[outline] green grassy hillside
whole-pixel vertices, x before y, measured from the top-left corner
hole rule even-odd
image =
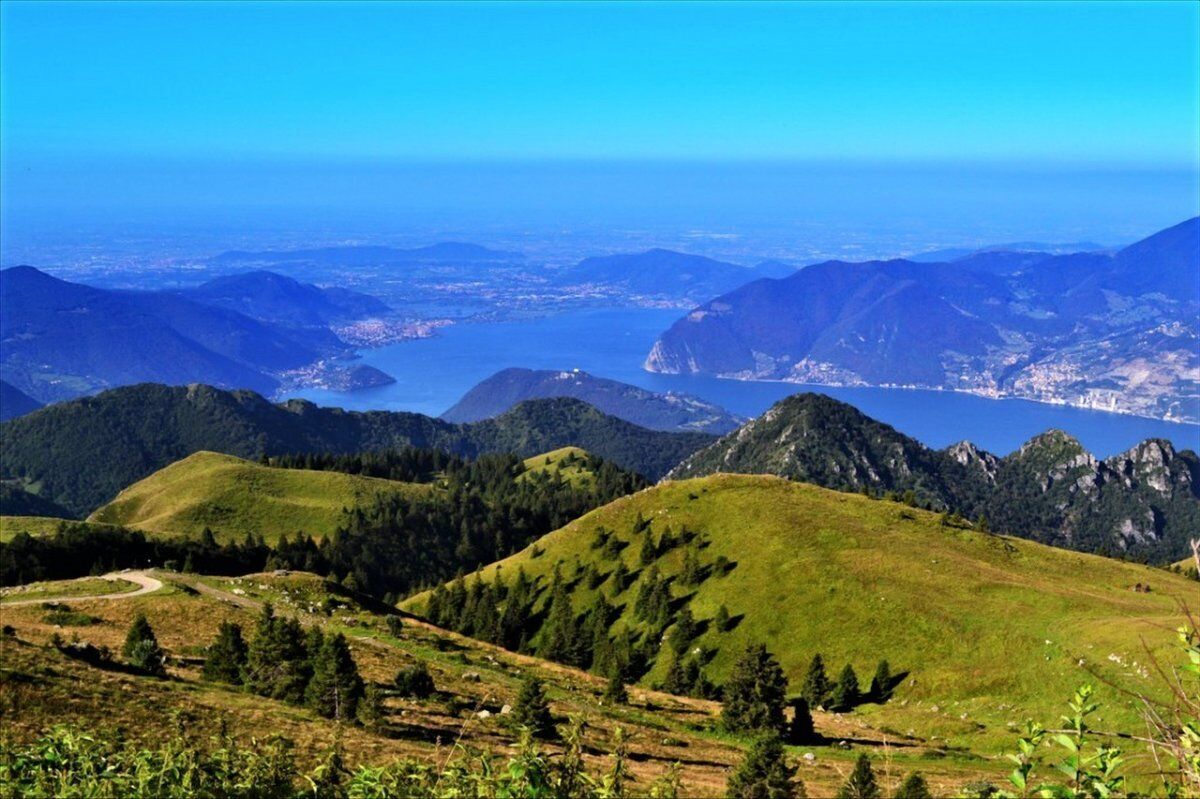
[[[517,478],[527,480],[532,475],[543,474],[556,475],[576,488],[587,488],[595,483],[595,474],[588,462],[590,458],[589,453],[579,447],[569,446],[525,459],[523,463],[525,471]]]
[[[331,472],[266,467],[231,456],[202,451],[175,463],[130,486],[90,516],[88,521],[121,525],[147,531],[184,535],[197,535],[207,526],[219,540],[242,540],[250,531],[272,543],[282,535],[302,531],[317,538],[332,534],[343,518],[343,509],[365,506],[377,497],[430,491],[432,487]]]
[[[20,533],[26,533],[33,536],[40,536],[54,534],[62,524],[76,526],[90,524],[72,519],[65,519],[57,517],[6,515],[0,515],[0,543],[5,543],[11,540]],[[107,527],[108,525],[94,524],[98,527]]]
[[[652,572],[640,555],[648,536],[658,542],[669,528],[678,541],[684,529],[696,534],[690,543],[678,543],[654,559],[652,567],[671,579],[672,612],[688,605],[703,629],[689,648],[712,654],[704,672],[720,685],[735,658],[750,642],[763,642],[779,657],[796,691],[813,654],[822,653],[833,678],[850,661],[865,685],[881,657],[889,660],[893,671],[909,673],[887,705],[865,705],[854,711],[885,727],[990,752],[1012,741],[1008,724],[1030,717],[1053,722],[1074,686],[1097,677],[1124,685],[1147,686],[1142,638],[1156,651],[1169,644],[1181,600],[1196,602],[1196,583],[1164,571],[942,524],[939,516],[898,504],[763,476],[719,475],[663,484],[615,501],[544,537],[527,549],[479,572],[486,583],[501,573],[510,584],[520,567],[544,588],[557,567],[572,593],[576,611],[584,613],[600,592],[621,611],[613,634],[626,624],[645,631],[632,610],[640,587]],[[1107,721],[1136,726],[1136,714],[1113,689],[1100,685]],[[642,684],[662,680],[673,657],[665,645]],[[701,581],[687,586],[681,576],[687,558],[700,562]],[[632,576],[624,589],[613,584],[618,558]],[[721,632],[711,621],[723,604],[733,621]],[[430,594],[410,598],[405,608],[424,613]],[[537,608],[544,608],[549,591],[542,591]]]

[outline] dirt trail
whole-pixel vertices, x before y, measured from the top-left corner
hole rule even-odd
[[[163,587],[163,582],[141,571],[125,571],[102,575],[101,579],[112,581],[127,581],[140,585],[138,589],[132,591],[95,595],[74,595],[55,597],[51,596],[0,603],[0,609],[40,604],[50,602],[72,602],[127,599],[155,592]]]

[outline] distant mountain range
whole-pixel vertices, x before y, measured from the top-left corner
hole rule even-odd
[[[440,417],[450,422],[471,422],[493,417],[526,400],[556,397],[571,397],[588,403],[602,412],[652,430],[695,431],[720,434],[734,429],[745,420],[708,401],[686,394],[653,392],[633,385],[595,376],[576,369],[568,371],[509,368],[496,373],[475,386]]]
[[[0,421],[20,416],[42,407],[42,403],[38,402],[7,382],[0,379]]]
[[[928,263],[900,260],[859,263],[828,262],[809,266],[787,278],[757,280],[702,304],[661,335],[645,362],[650,371],[839,385],[901,385],[964,390],[991,396],[1016,396],[1155,417],[1196,421],[1200,404],[1200,221],[1197,217],[1111,254],[1085,253],[1066,255],[988,250],[951,262]]]
[[[820,394],[803,393],[787,398],[741,428],[687,458],[667,475],[667,479],[682,479],[724,472],[775,475],[843,490],[912,492],[916,502],[988,519],[992,529],[1067,548],[1111,554],[1133,554],[1161,560],[1178,560],[1188,552],[1187,540],[1200,528],[1200,459],[1193,450],[1176,451],[1168,441],[1149,439],[1124,453],[1099,462],[1068,434],[1053,430],[1033,438],[1014,453],[1000,458],[964,442],[936,451],[843,403]]]
[[[405,249],[383,246],[343,246],[290,250],[258,251],[227,251],[211,258],[210,263],[224,265],[301,263],[350,266],[373,266],[390,264],[449,263],[463,262],[472,263],[519,261],[525,257],[520,253],[495,250],[476,244],[455,242],[444,242],[419,248]]]
[[[38,486],[39,494],[82,516],[116,495],[122,488],[173,462],[203,449],[254,460],[264,455],[316,452],[352,453],[413,446],[436,448],[467,456],[488,452],[512,452],[528,457],[572,444],[580,447],[655,480],[690,453],[714,441],[713,435],[651,431],[602,413],[581,401],[565,398],[526,401],[496,418],[462,426],[416,413],[381,412],[349,412],[297,400],[275,405],[252,391],[225,391],[205,385],[175,386],[141,384],[57,404],[0,425],[0,477]]]
[[[314,368],[324,360],[351,350],[327,327],[332,321],[385,312],[388,308],[373,298],[341,289],[322,289],[267,272],[223,277],[190,290],[142,292],[100,289],[60,280],[29,266],[0,270],[0,300],[5,310],[0,322],[0,367],[4,380],[39,402],[57,401],[110,387],[149,381],[176,384],[202,381],[222,386],[272,393],[280,386],[280,377],[291,371]],[[343,367],[321,365],[323,374]],[[377,382],[387,376],[370,375]]]
[[[702,301],[757,279],[786,277],[796,271],[792,266],[776,261],[767,261],[753,267],[745,267],[708,258],[664,249],[653,249],[640,253],[591,257],[557,273],[556,278],[563,285],[600,286],[648,299]]]

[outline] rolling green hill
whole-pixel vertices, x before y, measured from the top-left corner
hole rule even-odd
[[[89,525],[89,523],[57,517],[17,515],[0,515],[0,543],[5,543],[12,540],[15,536],[21,533],[26,533],[32,536],[41,536],[53,534],[64,524],[74,526]],[[106,527],[109,525],[95,524],[94,527]]]
[[[1105,680],[1142,686],[1145,659],[1141,638],[1155,651],[1166,645],[1179,622],[1178,601],[1196,598],[1195,583],[1160,570],[943,524],[939,515],[901,505],[765,476],[719,475],[659,485],[613,502],[548,535],[523,551],[479,572],[485,585],[501,576],[511,588],[521,568],[541,590],[530,611],[529,647],[538,651],[547,635],[536,627],[546,616],[553,574],[558,571],[577,614],[584,614],[602,594],[620,615],[609,633],[632,628],[655,657],[641,684],[660,683],[674,658],[669,646],[658,647],[664,628],[669,640],[682,608],[691,608],[700,630],[685,652],[699,654],[706,675],[719,685],[728,676],[733,659],[751,642],[764,642],[780,659],[796,691],[813,654],[822,653],[833,677],[849,661],[865,685],[879,659],[888,659],[894,672],[909,673],[888,704],[859,707],[874,723],[987,751],[1012,737],[1006,723],[1026,718],[1053,719],[1070,691],[1094,670]],[[655,573],[669,585],[670,615],[657,625],[638,617],[638,598]],[[1108,721],[1134,724],[1137,713],[1115,692],[1102,685]],[[431,592],[412,597],[403,607],[418,613],[430,612]],[[720,631],[714,620],[724,605],[731,621]],[[618,562],[630,574],[623,585],[616,585]],[[649,540],[657,551],[647,559],[641,552]],[[689,560],[697,580],[687,583]]]
[[[715,440],[706,434],[651,431],[605,414],[578,400],[559,398],[527,401],[495,418],[471,424],[453,424],[416,413],[375,411],[351,412],[294,399],[278,405],[251,391],[225,391],[204,385],[176,386],[141,384],[57,404],[0,424],[0,477],[17,480],[82,518],[131,484],[193,453],[206,450],[251,459],[297,453],[363,453],[410,447],[433,448],[472,458],[484,453],[513,452],[525,458],[572,444],[651,479],[658,479],[685,456]]]
[[[332,534],[344,517],[343,511],[374,503],[377,498],[395,495],[411,496],[429,492],[433,487],[332,472],[273,468],[214,452],[199,452],[175,463],[130,486],[89,517],[89,521],[118,525],[148,531],[193,536],[209,528],[220,541],[242,540],[248,532],[271,542],[300,530],[319,539]]]

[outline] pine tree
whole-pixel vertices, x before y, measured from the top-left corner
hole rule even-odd
[[[829,700],[829,709],[838,712],[848,711],[858,704],[860,697],[860,690],[857,676],[851,665],[847,664],[843,670]]]
[[[339,633],[325,639],[314,660],[313,672],[305,692],[306,704],[321,716],[340,721],[345,721],[355,718],[358,703],[364,690],[363,683],[344,636]]]
[[[803,683],[801,691],[801,695],[807,702],[810,708],[820,708],[825,706],[832,690],[832,686],[826,674],[822,656],[818,653],[813,657]]]
[[[731,799],[791,799],[805,796],[803,784],[792,780],[797,769],[788,763],[782,742],[777,734],[768,734],[755,740],[741,763],[728,781],[725,795]]]
[[[933,799],[932,793],[923,777],[918,773],[915,772],[908,775],[897,789],[894,795],[894,799]]]
[[[423,699],[432,695],[436,691],[434,681],[424,662],[418,662],[414,665],[401,668],[394,679],[394,683],[398,693],[402,696],[412,698]]]
[[[541,657],[563,663],[574,664],[573,654],[577,635],[575,614],[571,597],[562,579],[556,579],[553,584],[548,615],[543,630],[543,636],[539,652]]]
[[[676,621],[670,632],[669,641],[671,647],[677,657],[684,653],[698,633],[698,626],[690,608],[685,606],[676,617]]]
[[[713,620],[713,626],[716,632],[725,632],[728,628],[731,622],[729,611],[723,603],[718,609]]]
[[[868,756],[864,753],[859,755],[852,773],[837,793],[837,799],[879,799],[881,795]]]
[[[612,704],[626,704],[629,700],[628,694],[620,668],[613,668],[603,696],[605,701]]]
[[[817,738],[811,711],[807,702],[802,696],[792,700],[793,717],[788,726],[788,744],[799,745],[812,742]]]
[[[243,673],[247,663],[248,648],[243,636],[241,626],[235,623],[223,622],[214,641],[207,649],[202,675],[207,680],[235,685],[242,685],[244,678]]]
[[[662,687],[664,691],[672,694],[681,695],[686,695],[690,693],[690,685],[688,682],[686,673],[683,666],[683,659],[677,655],[673,660],[669,668]]]
[[[383,693],[374,683],[366,684],[356,709],[356,717],[359,723],[369,730],[377,730],[382,726],[385,713],[383,703]]]
[[[889,664],[887,660],[883,658],[879,663],[870,685],[870,696],[873,701],[881,703],[886,701],[890,697],[892,684],[892,677]]]
[[[122,649],[122,655],[131,666],[149,674],[157,676],[165,676],[164,654],[149,623],[144,614],[138,613],[130,627]]]
[[[257,623],[255,635],[249,646],[244,683],[256,694],[298,704],[302,702],[310,670],[309,651],[306,647],[304,632],[296,620],[277,617],[270,603],[265,603]]]
[[[552,716],[541,680],[531,676],[524,681],[513,708],[511,716],[514,724],[527,729],[532,736],[545,739],[556,739],[557,735]]]
[[[787,686],[787,680],[778,661],[760,644],[751,644],[736,662],[731,675],[725,686],[722,719],[726,728],[732,731],[762,730],[783,733],[785,728],[784,709]]]

